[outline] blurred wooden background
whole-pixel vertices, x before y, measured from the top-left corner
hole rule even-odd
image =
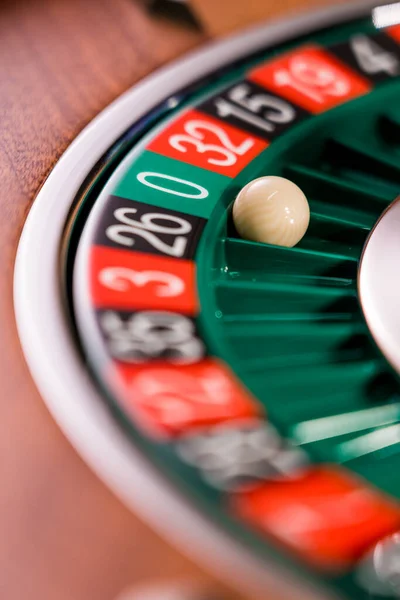
[[[348,3],[348,0],[235,0],[189,0],[190,4],[209,34],[214,35],[218,35],[230,33],[240,27],[245,27],[267,19],[276,18],[280,16],[292,15],[307,7],[307,11],[313,8],[322,8],[333,4]]]

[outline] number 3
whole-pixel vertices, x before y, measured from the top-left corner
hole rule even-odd
[[[170,137],[169,142],[172,147],[178,151],[186,153],[187,149],[184,144],[190,144],[195,146],[198,153],[214,152],[225,158],[220,159],[214,158],[209,158],[208,163],[226,167],[234,165],[237,161],[237,157],[246,154],[254,145],[254,141],[249,138],[238,146],[234,145],[224,130],[219,126],[200,120],[186,122],[184,129],[188,135],[180,134],[174,135]],[[202,143],[208,132],[211,132],[219,141],[221,145]]]
[[[129,290],[130,284],[139,287],[143,287],[151,282],[158,282],[160,283],[155,292],[158,297],[173,297],[181,295],[185,289],[185,284],[180,278],[170,273],[157,271],[136,271],[132,269],[123,267],[110,267],[102,270],[99,274],[99,280],[104,286],[114,290],[124,292]]]

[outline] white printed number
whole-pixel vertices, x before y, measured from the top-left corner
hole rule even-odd
[[[227,167],[233,165],[237,162],[238,156],[244,156],[254,145],[254,141],[250,138],[246,139],[243,143],[238,146],[234,145],[227,134],[221,127],[205,121],[196,120],[186,122],[184,129],[187,135],[183,134],[177,134],[170,137],[169,142],[173,148],[183,153],[187,152],[187,144],[195,146],[198,153],[214,153],[220,156],[220,159],[213,157],[209,158],[208,163]],[[203,143],[203,141],[208,132],[212,134],[219,140],[220,145]]]
[[[182,438],[177,448],[180,457],[186,462],[194,466],[201,471],[205,480],[220,489],[233,491],[238,488],[255,484],[260,480],[272,479],[283,476],[289,477],[296,476],[305,465],[307,460],[303,452],[287,445],[272,426],[256,421],[246,424],[230,427],[218,426],[200,435],[190,435]]]
[[[182,279],[170,273],[158,271],[137,271],[129,268],[121,267],[109,267],[101,270],[98,275],[100,283],[106,287],[115,291],[124,292],[128,291],[132,285],[138,287],[143,287],[152,282],[159,283],[155,291],[155,295],[159,297],[175,297],[181,295],[185,289],[185,285]]]
[[[207,189],[200,185],[192,182],[169,175],[155,172],[142,172],[137,175],[138,181],[144,185],[166,193],[192,199],[203,199],[208,197],[209,193]],[[169,182],[173,182],[184,188],[194,189],[195,192],[182,191],[170,188],[155,182],[160,180],[167,186]]]
[[[142,395],[148,407],[156,410],[161,421],[166,425],[181,426],[196,420],[200,406],[206,406],[209,414],[221,414],[226,415],[232,398],[232,390],[229,380],[215,368],[209,367],[195,376],[185,371],[178,373],[167,368],[158,367],[148,372],[143,372],[135,377],[134,386]]]
[[[284,100],[265,93],[261,94],[252,94],[249,84],[240,84],[231,89],[227,95],[229,101],[223,98],[217,98],[215,104],[219,116],[223,118],[231,116],[241,120],[256,128],[270,133],[274,131],[279,124],[286,124],[292,122],[296,116],[296,111],[289,103]]]
[[[276,84],[280,86],[290,86],[314,101],[321,104],[325,101],[325,96],[340,97],[346,96],[350,90],[350,83],[347,77],[336,72],[331,66],[313,58],[297,56],[290,59],[289,68],[278,69],[274,76]]]
[[[114,216],[119,223],[109,226],[106,230],[106,236],[112,241],[118,244],[126,246],[134,246],[135,242],[135,235],[144,239],[153,247],[162,253],[176,257],[183,257],[187,244],[187,238],[185,237],[192,229],[192,225],[187,221],[179,217],[157,213],[150,213],[142,215],[139,222],[130,216],[135,214],[138,210],[134,208],[119,208],[114,211]],[[173,243],[169,245],[163,241],[156,235],[157,234],[169,234],[175,236]],[[166,223],[162,226],[154,221]]]
[[[391,76],[396,76],[399,72],[399,61],[395,55],[385,50],[370,38],[361,34],[352,37],[350,41],[351,48],[360,68],[367,74],[386,73]]]
[[[106,311],[102,316],[100,321],[103,332],[107,335],[109,349],[113,357],[129,362],[142,362],[151,358],[156,359],[168,354],[168,359],[184,364],[195,362],[203,356],[204,350],[202,342],[196,337],[193,322],[182,315],[160,311],[135,313],[125,321],[114,311]]]

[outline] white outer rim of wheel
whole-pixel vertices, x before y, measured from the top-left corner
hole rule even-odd
[[[342,21],[367,15],[376,2],[363,0],[354,4],[322,10],[252,28],[219,42],[212,43],[165,68],[159,70],[125,93],[97,116],[79,135],[58,161],[37,196],[25,224],[18,248],[14,278],[14,303],[20,341],[32,376],[49,410],[71,443],[99,477],[121,500],[162,535],[197,562],[245,592],[258,594],[262,591],[297,600],[317,600],[333,598],[331,593],[273,561],[267,564],[242,545],[233,543],[229,535],[216,527],[171,486],[122,433],[101,398],[79,355],[71,334],[63,307],[59,282],[59,251],[64,228],[72,203],[83,181],[100,158],[129,126],[170,95],[215,70],[251,53],[325,26],[338,24]],[[179,514],[179,520],[170,516]]]

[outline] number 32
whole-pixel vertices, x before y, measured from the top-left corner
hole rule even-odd
[[[169,142],[172,147],[180,152],[187,152],[186,144],[194,145],[198,153],[215,153],[221,156],[221,158],[209,158],[208,162],[215,165],[230,167],[235,164],[238,156],[242,156],[248,152],[254,145],[254,141],[250,138],[246,139],[241,145],[235,146],[227,134],[221,127],[205,121],[196,120],[186,122],[184,129],[187,134],[177,134],[170,137]],[[207,133],[212,133],[219,141],[221,145],[213,144],[208,144],[203,141]]]

